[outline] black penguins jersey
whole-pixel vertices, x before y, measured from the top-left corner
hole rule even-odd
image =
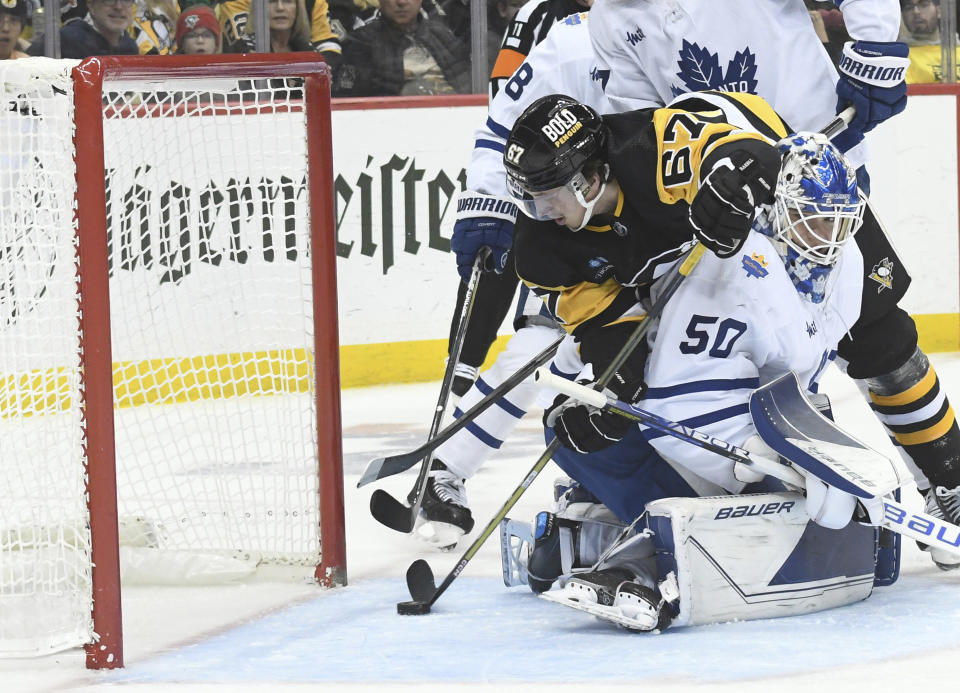
[[[689,205],[707,174],[735,150],[747,149],[754,153],[769,175],[772,187],[779,169],[779,156],[772,143],[788,134],[789,128],[760,96],[736,93],[707,92],[684,95],[665,107],[602,116],[608,132],[607,159],[620,190],[616,208],[611,214],[595,215],[584,229],[574,232],[553,222],[517,221],[514,244],[518,275],[542,297],[553,314],[570,333],[582,337],[593,330],[644,318],[637,308],[638,293],[688,248],[694,239],[688,216]]]

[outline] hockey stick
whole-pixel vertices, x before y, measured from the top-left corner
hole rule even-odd
[[[427,439],[434,439],[440,428],[447,406],[456,367],[460,357],[474,303],[483,265],[490,252],[489,248],[483,247],[474,260],[470,279],[465,292],[454,341],[448,356],[446,368],[441,384],[440,393]],[[433,456],[428,454],[422,463],[418,477],[410,494],[413,498],[409,507],[399,501],[381,489],[375,490],[371,496],[369,506],[372,516],[380,523],[399,532],[408,533],[413,530],[421,505]]]
[[[357,484],[358,488],[374,481],[401,473],[409,469],[473,421],[497,401],[532,374],[551,359],[564,338],[561,336],[514,373],[455,421],[438,433],[436,437],[428,441],[419,447],[407,453],[374,459],[370,461]]]
[[[377,480],[401,473],[410,468],[471,422],[497,400],[547,361],[559,345],[559,339],[515,374],[524,373],[521,378],[512,377],[507,379],[462,416],[431,440],[409,453],[373,459],[367,465],[357,484],[358,488]],[[820,132],[831,137],[841,130],[856,115],[852,105],[843,111]]]
[[[805,477],[789,465],[750,452],[733,444],[677,422],[671,421],[645,410],[608,397],[603,393],[540,369],[535,376],[538,381],[582,402],[606,411],[614,413],[734,461],[743,463],[800,489],[807,487]],[[884,512],[881,526],[925,544],[939,548],[956,555],[960,555],[960,527],[939,518],[920,512],[911,512],[896,500],[883,496]],[[869,492],[864,490],[862,480],[845,475],[833,459],[826,457],[817,460],[816,450],[808,447],[804,452],[807,456],[815,458],[820,466],[830,468],[833,475],[845,482],[844,489],[860,497],[872,497]],[[794,462],[806,466],[802,459]]]
[[[550,460],[561,443],[555,437],[501,508],[463,555],[438,587],[433,572],[428,563],[422,559],[415,560],[408,568],[406,575],[407,585],[413,601],[397,603],[397,613],[403,615],[419,615],[429,613],[432,606],[464,569],[493,531],[497,529],[501,522]],[[607,368],[596,381],[595,386],[602,389],[645,337],[653,320],[659,316],[667,302],[698,263],[705,250],[704,246],[696,243],[678,267],[677,272],[668,279],[663,291],[644,319],[633,332]]]
[[[559,445],[559,441],[554,439],[500,510],[464,554],[438,588],[433,573],[428,563],[420,559],[411,564],[407,571],[406,578],[412,601],[397,603],[397,610],[400,615],[428,614],[433,604],[463,570],[488,537],[499,524],[546,465]],[[671,277],[663,292],[654,305],[643,322],[634,332],[612,363],[595,384],[598,393],[644,337],[653,318],[659,315],[666,303],[697,264],[704,251],[700,244],[694,246],[678,269],[678,273]],[[830,138],[854,117],[855,111],[849,106],[821,131]]]

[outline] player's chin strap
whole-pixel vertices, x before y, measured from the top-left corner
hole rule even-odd
[[[911,511],[892,498],[892,492],[902,483],[895,473],[888,473],[890,462],[883,456],[858,443],[817,412],[801,394],[802,402],[795,395],[799,390],[795,375],[791,372],[757,390],[751,398],[751,414],[764,440],[782,456],[807,473],[862,500],[882,503],[882,517],[876,519],[882,527],[960,557],[960,527],[944,520],[924,513]],[[542,368],[535,373],[537,381],[584,403],[619,415],[779,479],[799,489],[806,489],[806,478],[792,466],[752,453],[731,443],[607,396],[603,393],[553,374]],[[878,475],[877,468],[885,470]],[[879,465],[884,459],[887,466]]]
[[[586,226],[593,215],[593,209],[604,194],[610,169],[608,164],[604,164],[601,172],[599,173],[601,182],[599,192],[590,201],[586,201],[580,188],[574,188],[573,193],[578,202],[585,210],[582,222],[576,227],[571,230],[576,231],[582,230]]]

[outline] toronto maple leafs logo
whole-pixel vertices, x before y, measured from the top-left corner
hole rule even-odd
[[[683,82],[683,87],[671,86],[674,97],[684,93],[708,90],[755,93],[757,88],[755,55],[748,47],[736,52],[733,58],[728,63],[725,71],[721,69],[719,55],[695,43],[691,43],[684,39],[677,64],[680,69],[676,76]]]

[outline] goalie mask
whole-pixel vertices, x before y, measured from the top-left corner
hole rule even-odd
[[[806,132],[791,135],[777,143],[783,157],[774,198],[772,234],[777,247],[799,292],[816,304],[824,299],[830,270],[837,261],[844,245],[860,228],[866,203],[858,192],[855,171],[823,134]]]
[[[535,220],[560,220],[574,231],[583,228],[591,216],[593,208],[603,192],[610,169],[603,161],[607,134],[600,117],[593,109],[566,96],[555,94],[536,99],[518,118],[505,145],[504,156],[508,190],[522,211]],[[595,194],[587,201],[592,191],[590,181],[594,173],[599,173],[600,185]]]

